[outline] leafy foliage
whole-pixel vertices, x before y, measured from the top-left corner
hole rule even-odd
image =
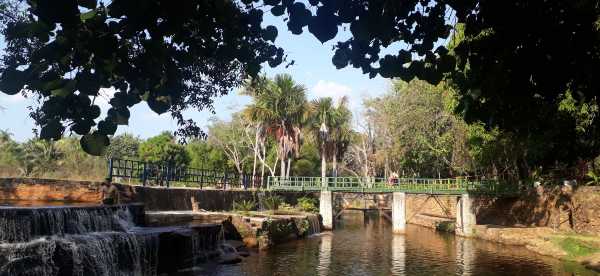
[[[0,91],[14,95],[24,89],[38,98],[42,105],[31,114],[41,128],[40,138],[58,140],[67,129],[82,136],[81,145],[89,154],[100,155],[108,144],[106,137],[115,133],[118,125],[128,124],[130,108],[144,100],[154,112],[159,114],[169,111],[182,127],[179,133],[185,136],[198,136],[202,132],[192,121],[184,119],[182,111],[188,108],[211,108],[213,96],[223,95],[239,84],[245,74],[256,75],[264,61],[275,67],[283,61],[283,51],[272,44],[277,34],[273,27],[262,28],[262,10],[240,8],[235,1],[187,1],[183,3],[170,1],[78,1],[62,0],[56,1],[32,0],[11,10],[3,0],[0,12],[11,15],[3,18],[3,34],[7,44],[0,66]],[[103,87],[117,90],[110,99],[110,108],[106,117],[100,119],[100,107],[94,103]]]
[[[190,166],[194,168],[199,168],[203,169],[221,171],[225,169],[232,170],[229,166],[227,157],[224,152],[220,149],[206,142],[205,140],[196,139],[191,141],[186,144],[186,151],[190,158]]]
[[[22,149],[19,144],[12,139],[12,134],[7,131],[0,130],[0,150],[0,167],[0,171],[4,171],[8,172],[17,170],[22,159],[23,154]]]
[[[282,203],[284,199],[277,195],[269,195],[262,198],[261,199],[261,203],[264,208],[268,210],[277,210]]]
[[[319,210],[317,206],[317,202],[316,199],[307,197],[301,197],[296,201],[298,201],[296,207],[301,210],[305,212],[317,213]]]
[[[289,167],[286,171],[286,161],[290,161],[293,154],[298,158],[301,141],[301,128],[305,124],[307,111],[306,88],[302,85],[295,82],[290,75],[284,74],[278,74],[271,80],[261,77],[246,85],[246,94],[250,95],[254,98],[254,102],[245,109],[245,115],[250,121],[259,124],[262,133],[264,137],[269,136],[275,139],[277,146],[277,152],[280,162],[281,176],[289,175]]]
[[[238,202],[239,201],[234,201],[233,204],[233,210],[235,211],[239,211],[246,212],[251,211],[255,209],[256,205],[255,201],[251,200],[241,200]]]
[[[213,119],[209,127],[208,143],[218,148],[224,152],[227,157],[228,162],[230,162],[232,167],[236,169],[238,173],[242,173],[244,170],[244,163],[251,158],[251,148],[247,147],[246,137],[245,133],[247,125],[243,118],[240,114],[234,114],[232,120],[228,122],[216,119]]]
[[[105,152],[105,157],[108,159],[112,158],[123,159],[128,159],[133,160],[137,159],[138,152],[141,141],[141,139],[130,134],[123,134],[112,137],[110,144],[107,148]]]
[[[183,3],[171,1],[54,1],[32,0],[26,5],[13,5],[19,0],[3,0],[0,5],[0,26],[7,42],[0,69],[0,91],[11,95],[23,91],[38,97],[43,105],[31,115],[41,127],[41,138],[57,140],[67,130],[83,135],[82,146],[89,152],[101,154],[107,140],[100,137],[114,134],[118,125],[128,123],[129,108],[144,100],[157,114],[169,111],[182,127],[178,134],[196,136],[200,131],[193,122],[182,117],[184,108],[211,108],[213,96],[221,95],[238,85],[246,73],[255,77],[262,62],[274,67],[283,62],[284,52],[272,44],[280,31],[272,26],[261,27],[264,11],[284,18],[290,33],[300,34],[307,30],[322,42],[336,39],[340,27],[349,29],[350,33],[335,44],[332,62],[337,68],[352,66],[373,77],[398,78],[408,82],[415,77],[436,85],[443,80],[456,89],[458,100],[456,108],[469,123],[483,122],[487,128],[509,132],[520,140],[550,140],[553,148],[540,157],[546,163],[561,159],[572,163],[579,158],[588,159],[600,154],[598,120],[591,120],[596,112],[599,74],[600,7],[596,1],[400,1],[354,0],[349,1],[297,0],[187,1]],[[110,100],[111,107],[106,118],[100,118],[99,108],[93,100],[102,88],[114,88],[117,92]],[[439,43],[449,38],[447,46]],[[561,106],[564,102],[576,108]],[[401,50],[392,52],[398,44]]]
[[[309,108],[309,129],[315,141],[319,144],[319,148],[322,161],[322,170],[321,177],[326,177],[326,160],[332,160],[334,173],[337,175],[337,159],[343,156],[350,142],[351,124],[352,113],[347,106],[347,97],[341,97],[336,105],[331,97],[328,97],[315,99],[311,102]],[[326,135],[321,132],[326,131]]]
[[[139,156],[143,161],[154,162],[163,162],[173,164],[179,166],[185,166],[189,164],[190,158],[187,153],[184,146],[176,143],[175,137],[168,132],[164,132],[159,135],[148,139],[139,145]]]

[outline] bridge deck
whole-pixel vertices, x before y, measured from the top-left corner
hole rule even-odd
[[[510,195],[518,193],[518,186],[512,185],[501,184],[497,181],[491,180],[442,179],[410,178],[403,178],[390,180],[383,178],[377,178],[371,177],[367,178],[355,177],[328,177],[324,179],[320,177],[268,177],[268,189],[275,191],[327,191],[357,193],[385,193],[398,192],[428,194],[441,194],[456,195],[468,193],[481,194],[506,195]]]

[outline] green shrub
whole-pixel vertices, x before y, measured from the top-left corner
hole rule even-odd
[[[595,253],[600,252],[600,248],[598,248],[592,244],[583,240],[578,239],[569,237],[563,239],[557,238],[553,241],[560,246],[564,251],[568,253],[571,258],[576,258],[578,257],[590,255]]]
[[[282,202],[279,206],[278,210],[279,209],[282,210],[286,210],[290,211],[294,209],[295,208],[291,205],[285,202]]]
[[[262,199],[263,206],[268,210],[277,210],[281,204],[282,204],[283,200],[280,196],[274,195],[270,195],[272,196],[267,196]]]
[[[310,212],[315,213],[319,211],[317,207],[317,203],[316,199],[307,197],[300,197],[302,198],[298,198],[298,202],[296,206],[299,210],[301,210],[305,212]]]
[[[244,212],[251,211],[255,208],[256,204],[253,200],[242,200],[238,202],[236,201],[233,202],[233,210],[236,211],[242,211]]]

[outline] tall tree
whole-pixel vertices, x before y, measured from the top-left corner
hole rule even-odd
[[[163,162],[178,166],[187,166],[190,160],[189,156],[185,150],[185,147],[177,143],[175,137],[169,132],[166,131],[156,136],[152,137],[140,144],[139,151],[139,155],[142,160],[149,162]]]
[[[327,175],[327,160],[328,152],[332,152],[332,146],[330,134],[331,128],[334,126],[335,114],[332,98],[328,97],[320,98],[313,100],[310,104],[310,129],[315,141],[318,143],[321,160],[321,176],[324,182]]]
[[[237,171],[241,175],[244,171],[243,165],[247,159],[249,159],[251,154],[245,142],[245,130],[246,124],[240,114],[234,114],[232,120],[228,122],[222,121],[217,119],[213,119],[209,127],[208,140],[209,143],[221,149],[232,163]],[[239,181],[242,181],[241,176]]]
[[[347,150],[352,137],[352,127],[351,123],[352,119],[352,113],[347,106],[348,102],[348,97],[341,97],[334,109],[334,118],[331,132],[332,152],[332,167],[334,175],[338,176],[338,158],[343,158],[343,156]]]
[[[280,174],[282,177],[289,176],[291,161],[294,155],[297,156],[299,152],[301,131],[306,119],[307,100],[306,99],[306,88],[302,85],[296,84],[290,75],[284,74],[278,74],[263,87],[264,91],[256,94],[254,98],[254,102],[247,108],[246,115],[254,122],[261,122],[266,135],[272,136],[277,141],[277,151],[280,162]]]
[[[578,105],[597,104],[600,56],[600,7],[595,0],[569,1],[390,1],[368,0],[332,1],[319,0],[303,1],[297,0],[187,1],[183,3],[153,0],[143,1],[117,0],[112,1],[30,0],[27,5],[7,5],[20,0],[1,0],[0,5],[0,25],[7,42],[0,67],[0,91],[12,95],[24,89],[39,97],[43,106],[31,115],[42,128],[42,138],[57,139],[68,129],[83,135],[82,144],[88,152],[99,154],[108,143],[107,135],[115,133],[116,125],[126,123],[131,106],[145,100],[155,112],[170,111],[182,126],[181,134],[194,134],[199,131],[192,122],[183,118],[181,112],[185,107],[210,108],[212,97],[224,93],[238,84],[246,73],[255,76],[264,61],[275,67],[283,61],[284,52],[272,44],[279,32],[274,26],[261,27],[263,11],[285,18],[288,30],[295,35],[307,30],[322,42],[336,39],[339,27],[348,28],[351,33],[336,44],[332,62],[338,68],[352,66],[373,77],[377,75],[409,81],[415,77],[436,84],[446,78],[458,89],[460,104],[456,107],[470,122],[481,121],[489,127],[497,126],[521,137],[544,137],[557,146],[547,153],[547,164],[559,159],[573,162],[580,157],[588,158],[599,153],[600,122],[596,119],[582,135],[575,130],[576,119],[560,116],[548,119],[557,113],[555,108],[569,90]],[[100,88],[114,87],[118,91],[111,100],[112,110],[93,129],[100,114],[96,105],[84,97],[98,95]],[[451,48],[436,43],[458,31],[462,32],[462,38]],[[382,49],[401,44],[401,50],[382,55]]]
[[[0,170],[7,173],[12,174],[17,173],[21,162],[23,157],[23,153],[22,149],[18,143],[12,139],[12,133],[4,130],[0,130],[0,150],[0,166]]]
[[[134,160],[138,159],[138,155],[141,139],[130,134],[126,133],[124,134],[118,135],[111,138],[111,142],[105,151],[104,156],[108,159],[114,158],[125,159],[130,159]]]

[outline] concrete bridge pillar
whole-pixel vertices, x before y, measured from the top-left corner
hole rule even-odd
[[[394,192],[392,196],[393,196],[392,205],[392,216],[393,234],[404,234],[406,226],[406,194],[401,192]]]
[[[457,202],[457,206],[456,225],[456,235],[467,237],[473,236],[474,228],[476,224],[476,216],[473,207],[473,198],[468,194],[462,194]]]
[[[319,212],[322,218],[323,226],[324,230],[332,230],[333,228],[333,219],[334,221],[333,212],[333,196],[331,191],[321,191],[320,194],[320,212]]]

